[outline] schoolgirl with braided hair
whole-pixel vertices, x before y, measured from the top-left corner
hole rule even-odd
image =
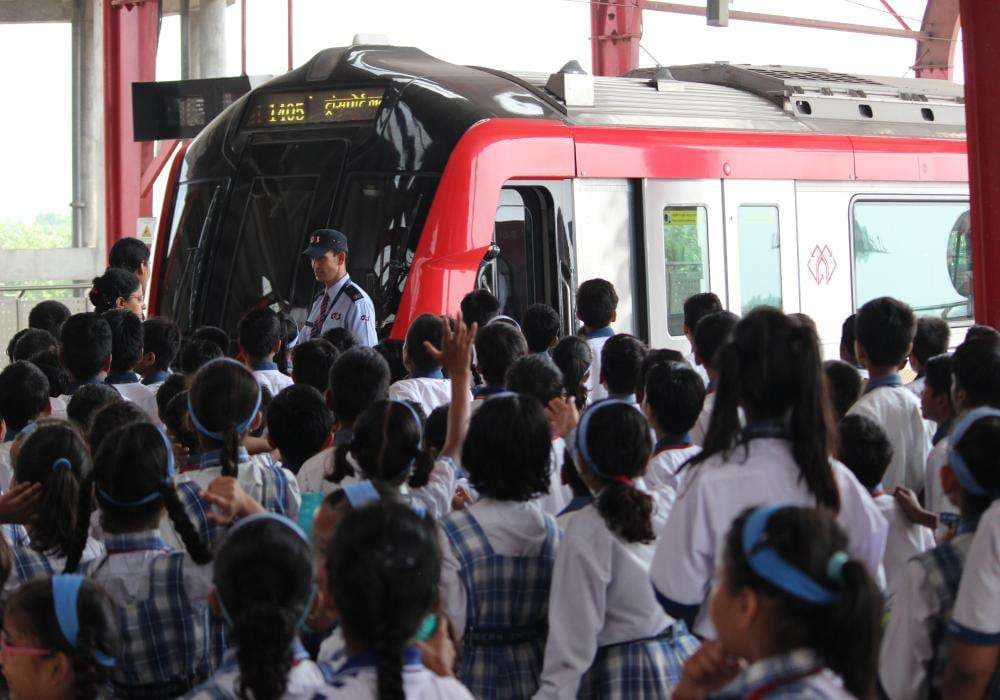
[[[261,425],[262,390],[254,376],[243,364],[227,358],[221,358],[205,364],[195,375],[188,393],[188,422],[197,434],[199,459],[188,463],[177,475],[178,493],[183,504],[195,517],[198,527],[206,541],[215,541],[221,531],[209,518],[200,494],[217,476],[235,477],[244,490],[267,510],[295,519],[298,515],[301,497],[295,477],[288,471],[266,460],[252,458],[242,444],[248,433]]]
[[[308,694],[323,685],[324,677],[318,666],[310,660],[299,638],[300,629],[313,604],[315,593],[315,578],[311,548],[304,532],[292,520],[270,513],[259,513],[239,520],[227,533],[216,554],[214,564],[214,590],[211,600],[213,608],[226,622],[231,646],[213,676],[187,696],[197,700],[245,699],[270,700]]]
[[[572,444],[576,469],[596,499],[570,519],[556,555],[548,611],[548,637],[538,698],[586,697],[615,698],[667,698],[679,678],[679,667],[698,645],[683,623],[665,614],[657,603],[648,579],[656,539],[669,506],[660,492],[648,490],[643,479],[651,447],[648,423],[639,409],[629,400],[608,399],[591,404],[581,416]]]
[[[31,580],[17,590],[6,603],[0,659],[11,698],[54,698],[70,700],[90,700],[109,697],[107,685],[116,662],[119,646],[118,623],[112,601],[97,583],[77,575],[58,575]]]
[[[455,678],[436,675],[423,665],[414,642],[435,604],[441,567],[440,555],[432,522],[405,505],[387,499],[348,512],[338,527],[325,557],[328,603],[340,619],[350,656],[317,696],[325,698],[369,698],[381,700],[402,700],[407,697],[433,697],[445,700],[471,700],[472,696]]]
[[[715,352],[711,366],[717,382],[710,425],[700,453],[678,472],[682,483],[657,546],[650,577],[667,614],[688,621],[700,637],[715,637],[704,602],[716,579],[721,542],[735,517],[749,506],[783,501],[829,509],[849,535],[851,556],[866,563],[874,576],[879,573],[889,526],[874,501],[852,473],[832,456],[836,443],[818,337],[810,325],[770,307],[757,307],[736,324],[730,339]]]
[[[801,507],[790,504],[770,504],[748,509],[739,515],[725,537],[721,576],[710,605],[710,614],[719,637],[714,641],[706,641],[684,666],[682,678],[673,696],[674,700],[805,697],[838,700],[874,698],[882,598],[864,563],[847,554],[848,537],[828,509]]]
[[[87,446],[77,431],[66,422],[53,420],[40,423],[21,443],[15,464],[13,484],[36,484],[40,487],[37,509],[40,516],[26,526],[29,543],[12,547],[12,569],[3,589],[5,598],[29,580],[62,572],[67,563],[67,558],[78,544],[79,529],[78,525],[80,492],[83,475],[91,471],[91,461]],[[87,535],[80,558],[86,562],[104,554],[104,545]]]
[[[122,638],[121,651],[112,675],[116,696],[171,697],[186,693],[210,673],[208,595],[212,588],[212,554],[188,516],[175,488],[173,448],[164,434],[150,423],[133,423],[111,433],[103,440],[94,460],[94,467],[80,486],[77,545],[67,558],[66,572],[79,571],[108,589],[116,605]],[[95,500],[98,506],[107,554],[80,565],[80,559]],[[159,528],[164,510],[187,551],[173,551],[161,538]]]

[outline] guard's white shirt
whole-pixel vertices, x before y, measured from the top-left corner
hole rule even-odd
[[[390,386],[388,395],[390,400],[399,400],[415,402],[420,405],[424,413],[425,419],[436,408],[442,405],[449,404],[451,400],[451,383],[449,379],[443,378],[422,378],[410,378],[399,380]]]
[[[872,420],[883,428],[893,448],[893,457],[882,481],[887,492],[891,492],[898,486],[904,486],[916,492],[924,487],[927,458],[930,451],[930,441],[925,422],[922,417],[919,399],[904,386],[883,386],[865,394],[848,410],[848,415],[862,415]]]
[[[648,487],[655,490],[667,488],[675,493],[679,492],[684,479],[685,473],[689,468],[680,469],[686,462],[701,452],[702,448],[696,445],[686,447],[664,450],[650,458],[645,475],[645,480]]]
[[[942,469],[948,462],[948,454],[950,439],[945,437],[932,447],[927,460],[924,493],[924,504],[928,510],[938,515],[940,520],[941,514],[959,514],[958,508],[953,504],[944,492],[940,474]],[[938,527],[935,533],[940,539],[948,532],[947,526],[942,523]]]
[[[897,578],[905,574],[906,566],[909,559],[934,547],[935,543],[932,529],[910,522],[892,495],[882,494],[873,498],[889,525],[883,564],[886,578],[886,589],[891,596]],[[895,600],[891,605],[895,607]]]
[[[537,500],[525,502],[505,501],[484,498],[466,507],[483,530],[496,555],[508,557],[537,557],[542,550],[547,535],[545,513]],[[443,528],[438,528],[439,543],[442,553],[442,566],[440,590],[440,598],[460,638],[464,633],[467,621],[467,592],[460,574],[460,563]]]
[[[439,677],[422,665],[413,664],[404,666],[402,675],[404,695],[407,700],[473,700],[471,693],[454,677]],[[337,676],[331,683],[318,690],[312,697],[336,700],[377,700],[377,673],[375,667],[363,667]]]
[[[268,389],[272,397],[276,396],[283,389],[294,384],[294,380],[289,376],[282,373],[276,368],[268,368],[266,369],[253,369],[252,371],[260,386]]]
[[[652,567],[652,583],[662,595],[678,604],[701,607],[694,631],[703,637],[714,638],[715,633],[707,614],[706,602],[715,580],[726,536],[734,519],[747,508],[769,503],[788,502],[808,507],[815,506],[815,498],[801,478],[788,441],[776,438],[761,438],[748,441],[748,450],[738,446],[727,459],[722,455],[716,455],[689,470],[666,525],[659,538]],[[849,554],[867,565],[876,576],[884,554],[888,524],[871,497],[847,468],[835,460],[830,460],[842,503],[837,519],[849,536]]]
[[[593,503],[580,510],[569,522],[557,552],[549,601],[549,629],[539,690],[534,698],[576,698],[581,678],[592,665],[599,647],[653,637],[662,633],[674,620],[665,613],[655,598],[648,578],[656,544],[628,543],[611,531]],[[660,532],[665,518],[658,494],[654,493],[654,532]],[[647,492],[645,484],[640,479],[635,482],[637,488]]]
[[[1000,500],[996,500],[981,518],[967,557],[952,617],[953,625],[957,626],[956,633],[959,637],[979,644],[1000,645],[1000,556]]]
[[[715,402],[716,394],[714,391],[706,394],[701,411],[695,423],[690,432],[693,443],[698,446],[703,445],[705,437],[708,431]]]
[[[375,312],[371,299],[358,284],[353,285],[361,292],[361,298],[355,302],[348,293],[340,293],[347,284],[351,282],[349,275],[345,276],[325,290],[325,294],[329,299],[327,315],[320,329],[306,326],[301,329],[299,336],[300,341],[321,337],[324,332],[333,328],[343,327],[349,329],[360,346],[371,347],[378,343],[375,325]],[[317,323],[323,297],[321,293],[314,302],[307,317],[307,322]]]

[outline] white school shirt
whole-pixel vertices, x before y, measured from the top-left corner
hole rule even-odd
[[[352,455],[347,456],[348,462],[355,468],[356,476],[346,476],[340,483],[333,483],[325,478],[327,474],[332,472],[332,467],[336,445],[324,449],[304,462],[297,473],[296,478],[301,493],[321,493],[325,496],[348,485],[364,480]]]
[[[648,577],[656,543],[628,543],[611,531],[598,511],[595,502],[578,511],[569,522],[556,554],[549,603],[549,628],[539,689],[534,698],[575,698],[582,678],[593,663],[599,647],[653,637],[662,633],[674,622],[657,602]],[[654,532],[660,532],[664,520],[659,495],[654,492]],[[648,493],[642,479],[636,479],[635,486]]]
[[[556,516],[563,510],[572,498],[572,493],[568,486],[563,484],[561,478],[561,469],[564,461],[566,447],[565,438],[557,437],[552,440],[550,454],[550,480],[548,493],[536,499],[547,513]]]
[[[268,389],[272,397],[276,396],[283,389],[289,386],[293,385],[294,381],[291,377],[279,371],[275,363],[260,363],[253,366],[252,371],[259,385]]]
[[[919,399],[904,386],[883,386],[871,390],[861,396],[849,410],[847,415],[860,415],[868,417],[883,428],[893,448],[893,457],[882,481],[887,492],[891,492],[898,486],[904,486],[918,493],[924,487],[927,459],[931,446],[925,422],[922,417]]]
[[[701,452],[702,448],[696,445],[691,445],[686,447],[667,448],[653,455],[648,464],[644,478],[648,487],[655,490],[667,488],[675,494],[679,492],[686,473],[690,467],[686,467],[683,471],[678,471],[686,462]]]
[[[926,382],[926,376],[920,376],[904,386],[908,389],[919,399],[920,397]]]
[[[932,530],[909,520],[892,495],[882,494],[874,497],[874,501],[889,524],[883,561],[886,580],[886,589],[891,597],[897,577],[905,575],[907,563],[910,559],[934,547],[935,543]]]
[[[483,530],[496,555],[507,557],[536,557],[542,549],[547,538],[546,512],[537,500],[522,502],[496,500],[489,498],[484,498],[466,507]],[[461,565],[443,528],[438,528],[438,536],[442,559],[440,598],[460,638],[464,635],[467,619],[467,592],[460,573]]]
[[[996,500],[981,518],[967,556],[959,589],[952,616],[951,633],[961,640],[980,645],[1000,646],[1000,555],[1000,500]]]
[[[450,379],[430,377],[419,377],[399,380],[390,386],[388,395],[390,400],[412,401],[420,405],[424,413],[425,419],[437,407],[450,403],[451,399],[451,384]]]
[[[317,662],[336,668],[340,666],[346,659],[346,643],[343,636],[342,626],[338,623],[333,628],[321,644],[317,653]]]
[[[72,398],[68,395],[62,395],[58,397],[50,397],[50,413],[49,417],[64,420],[68,420],[67,408],[69,399]]]
[[[715,402],[716,394],[714,391],[706,394],[701,411],[695,423],[690,432],[691,437],[694,444],[699,446],[703,445],[705,437],[708,431]]]
[[[452,509],[452,502],[456,487],[457,472],[455,464],[450,457],[438,457],[434,462],[427,484],[419,488],[410,488],[404,483],[400,492],[411,502],[415,501],[422,505],[426,511],[433,519],[438,520],[448,515]]]
[[[226,651],[221,665],[209,679],[184,696],[185,700],[218,700],[222,698],[238,698],[236,687],[241,674],[234,650]],[[322,688],[325,682],[324,676],[318,665],[307,658],[296,660],[286,675],[286,688],[281,697],[287,699],[308,696]]]
[[[409,657],[404,660],[402,674],[404,697],[408,700],[474,700],[471,694],[455,677],[439,677],[425,667],[417,658]],[[377,671],[373,665],[354,666],[352,658],[326,686],[322,687],[315,694],[305,697],[324,698],[335,700],[377,700]]]
[[[612,329],[607,328],[596,331],[602,335],[584,337],[591,350],[592,358],[589,376],[585,383],[589,395],[588,402],[592,403],[608,397],[607,389],[601,382],[601,352],[605,343],[614,333],[606,333]]]
[[[932,447],[927,460],[924,491],[924,498],[925,508],[939,516],[939,525],[935,532],[937,537],[941,538],[948,532],[948,528],[941,520],[940,515],[945,514],[951,514],[958,516],[959,512],[957,508],[950,500],[944,492],[940,475],[942,469],[948,462],[948,455],[950,439],[945,437]]]
[[[158,425],[160,424],[157,405],[154,392],[148,387],[138,382],[132,383],[110,384],[127,400],[135,403],[150,417],[151,421]]]
[[[708,617],[706,601],[714,583],[726,536],[734,519],[747,508],[765,504],[788,502],[807,507],[815,506],[815,498],[802,480],[788,440],[778,438],[758,438],[734,449],[727,458],[719,453],[689,470],[666,525],[658,540],[652,567],[652,584],[663,597],[683,606],[701,606],[693,632],[705,638],[715,638],[715,631]],[[839,462],[830,459],[833,474],[839,490],[841,506],[837,519],[848,535],[850,556],[865,563],[874,577],[879,571],[885,548],[888,524],[871,497],[850,471]]]

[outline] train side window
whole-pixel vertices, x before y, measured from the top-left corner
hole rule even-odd
[[[672,336],[682,336],[684,323],[683,312],[684,301],[692,295],[710,290],[707,209],[701,205],[681,207],[665,207],[663,211],[663,226],[668,322],[668,333]]]
[[[745,315],[758,306],[771,306],[782,309],[782,290],[780,246],[779,207],[754,205],[738,207],[739,257],[741,314]]]
[[[855,306],[859,307],[873,298],[891,296],[908,303],[918,315],[931,315],[953,320],[972,317],[973,305],[971,280],[972,270],[969,206],[967,202],[945,201],[881,201],[857,200],[852,207]]]

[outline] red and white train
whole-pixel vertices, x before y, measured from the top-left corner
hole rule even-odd
[[[422,313],[454,313],[463,295],[478,285],[492,288],[515,319],[534,301],[549,302],[571,324],[576,283],[595,276],[612,280],[621,298],[616,329],[633,333],[657,347],[687,348],[682,331],[682,302],[690,294],[711,289],[738,314],[765,303],[814,317],[828,354],[836,354],[842,320],[869,298],[888,294],[905,300],[921,313],[945,317],[959,332],[972,321],[968,183],[962,87],[945,82],[848,75],[805,68],[711,64],[641,70],[622,78],[593,78],[571,64],[556,74],[515,74],[442,62],[412,47],[357,46],[324,50],[306,64],[246,94],[215,119],[173,164],[155,257],[151,310],[175,318],[184,329],[209,322],[231,330],[244,312],[265,297],[278,301],[301,321],[317,291],[302,252],[310,230],[331,225],[350,236],[350,275],[373,296],[381,335],[403,336],[410,320]]]

